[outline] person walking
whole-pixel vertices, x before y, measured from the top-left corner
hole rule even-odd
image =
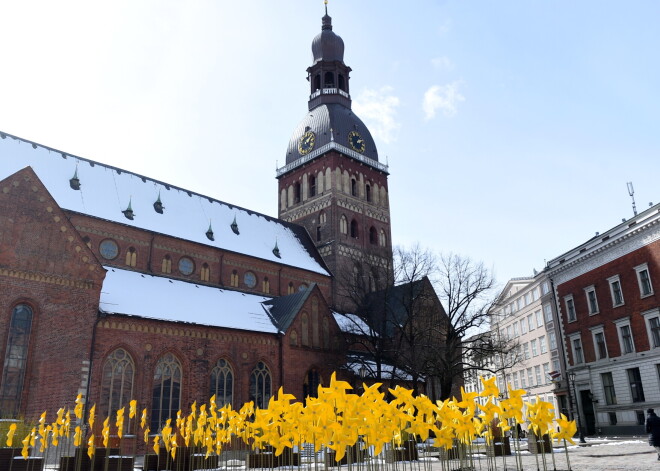
[[[647,411],[648,416],[646,422],[646,432],[649,433],[649,445],[654,447],[658,455],[658,459],[660,462],[660,416],[659,418],[651,407]]]

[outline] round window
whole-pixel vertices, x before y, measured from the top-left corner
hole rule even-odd
[[[256,277],[253,272],[246,272],[244,276],[244,284],[250,288],[254,288],[255,287],[257,282]]]
[[[183,257],[179,259],[178,266],[180,273],[184,275],[189,275],[193,273],[194,269],[194,265],[193,261],[189,258],[185,257]]]
[[[110,260],[114,259],[118,256],[119,252],[119,248],[116,242],[110,239],[106,239],[101,242],[99,248],[101,254],[103,258]]]

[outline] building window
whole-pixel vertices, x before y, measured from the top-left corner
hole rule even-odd
[[[321,236],[321,226],[317,226],[316,229],[316,241],[319,242],[320,242],[322,237]]]
[[[550,370],[550,366],[549,363],[544,363],[543,366],[543,370],[545,382],[547,384],[551,382],[551,378],[549,374]]]
[[[531,366],[530,368],[527,368],[527,378],[529,385],[529,387],[531,387],[535,386],[532,370]]]
[[[660,347],[660,309],[656,308],[642,313],[643,318],[644,317],[650,344],[651,348],[656,348]]]
[[[295,292],[295,290],[293,282],[289,282],[289,283],[287,287],[287,294],[294,294]]]
[[[321,211],[319,215],[319,224],[323,225],[326,224],[327,218],[327,216],[325,212],[323,211]]]
[[[297,332],[295,329],[291,331],[290,336],[290,345],[293,346],[297,346],[298,344],[298,337]]]
[[[127,252],[126,255],[125,259],[125,263],[127,266],[134,267],[136,266],[136,261],[137,255],[136,250],[134,247],[130,247]]]
[[[358,224],[356,220],[354,219],[352,219],[350,225],[350,236],[353,238],[358,238],[359,236],[358,228]]]
[[[617,307],[624,304],[623,294],[622,292],[620,280],[618,275],[608,279],[613,306],[613,307]]]
[[[519,326],[517,322],[516,321],[513,325],[513,334],[516,339],[519,335],[519,330],[518,328]]]
[[[576,321],[576,313],[573,299],[571,294],[571,296],[565,297],[565,302],[568,322],[572,322]]]
[[[524,369],[520,371],[520,377],[521,385],[523,389],[527,387],[527,380],[525,376],[525,371]]]
[[[584,289],[585,291],[589,313],[591,315],[596,314],[599,312],[595,288],[591,286]]]
[[[317,196],[316,195],[316,177],[312,175],[309,178],[309,197]]]
[[[617,327],[622,355],[632,353],[635,351],[633,339],[629,321],[629,318],[625,318],[618,321],[614,321]]]
[[[113,260],[118,256],[119,252],[119,248],[117,244],[114,240],[109,239],[105,239],[100,243],[99,247],[99,251],[102,257],[108,260]]]
[[[351,182],[351,196],[356,197],[358,196],[357,183],[356,179],[352,177]]]
[[[541,385],[544,383],[542,379],[541,371],[541,367],[540,365],[536,365],[534,368],[535,374],[536,383],[537,385]]]
[[[542,325],[543,327],[543,317],[542,312],[541,310],[537,310],[535,313],[536,320],[536,324],[539,329]]]
[[[369,230],[369,240],[370,244],[374,245],[378,244],[378,234],[376,228],[372,225]]]
[[[265,409],[272,394],[271,377],[270,371],[263,362],[259,362],[253,370],[250,376],[249,389],[250,400],[253,401],[256,408]]]
[[[325,316],[322,321],[322,326],[323,348],[325,349],[329,349],[330,347],[330,325],[328,320]]]
[[[372,201],[371,190],[371,186],[368,184],[366,184],[365,189],[366,202],[370,202]]]
[[[348,232],[348,224],[347,219],[345,215],[342,215],[340,219],[340,233],[345,234],[349,233]]]
[[[536,339],[533,339],[530,341],[532,354],[534,357],[538,356],[537,345],[537,341]]]
[[[535,329],[534,319],[533,314],[529,314],[527,317],[528,327],[528,329],[530,332]]]
[[[225,359],[219,359],[211,372],[210,385],[210,396],[215,396],[217,406],[221,407],[227,404],[232,404],[233,394],[233,372],[231,367]]]
[[[265,294],[269,294],[270,292],[270,286],[269,279],[266,277],[265,276],[262,282],[262,290]]]
[[[314,397],[314,398],[318,397],[318,388],[321,384],[321,379],[318,370],[314,368],[308,371],[305,378],[303,385],[303,398]]]
[[[608,415],[609,425],[613,425],[611,426],[617,425],[617,419],[616,412],[608,412]]]
[[[524,359],[526,360],[530,358],[529,342],[528,344],[527,342],[523,344]]]
[[[527,332],[527,323],[525,319],[521,319],[523,320],[520,320],[520,328],[521,334],[526,334]]]
[[[257,284],[257,279],[254,273],[250,271],[244,273],[244,283],[248,288],[253,289]]]
[[[644,264],[634,268],[635,269],[637,276],[640,292],[641,297],[649,296],[653,294],[653,290],[650,278],[650,276],[647,264]]]
[[[187,276],[192,274],[194,271],[194,263],[190,258],[186,257],[182,257],[179,259],[178,266],[179,272],[183,275]]]
[[[11,418],[16,417],[20,410],[21,404],[21,398],[24,386],[24,381],[27,365],[29,343],[33,313],[31,308],[25,304],[19,304],[13,308],[6,345],[6,349],[3,363],[2,380],[0,387],[0,408],[3,418]]]
[[[594,341],[595,351],[597,359],[604,359],[608,357],[606,343],[603,330],[598,332],[594,332],[593,337],[594,335]]]
[[[554,331],[550,331],[548,334],[550,347],[551,350],[556,350],[557,348],[557,344],[556,335]]]
[[[202,266],[201,270],[200,275],[201,280],[204,281],[209,282],[210,280],[210,268],[208,264],[204,263]]]
[[[111,353],[107,358],[104,364],[101,384],[100,403],[100,411],[103,415],[112,417],[119,409],[127,405],[133,397],[134,372],[135,368],[132,358],[126,350],[119,348]]]
[[[639,368],[626,369],[631,392],[632,402],[644,402],[645,400],[642,382]]]
[[[551,304],[544,304],[543,308],[545,319],[546,324],[552,322],[553,320],[552,312],[552,308]]]
[[[605,400],[607,405],[612,405],[617,404],[615,389],[613,379],[612,372],[602,373],[601,376],[603,387]]]
[[[296,182],[293,186],[293,203],[295,204],[300,203],[301,199],[301,187],[300,182]]]
[[[574,364],[579,364],[584,363],[584,357],[582,347],[581,339],[579,338],[573,338],[572,341],[573,352],[573,356]]]
[[[387,244],[387,237],[384,230],[382,229],[380,230],[379,239],[379,244],[381,247],[385,247]]]
[[[635,412],[637,425],[645,425],[645,416],[643,411],[639,410],[638,410],[636,411]]]
[[[157,432],[167,419],[174,419],[178,410],[180,409],[182,372],[181,366],[177,358],[171,354],[167,354],[160,359],[156,367],[153,381],[150,429]]]
[[[167,273],[167,274],[171,273],[172,261],[170,256],[169,255],[165,255],[162,261],[161,265],[161,269],[162,273]]]
[[[309,318],[307,313],[303,312],[301,315],[301,346],[309,346]]]
[[[547,347],[546,340],[545,336],[541,336],[540,338],[539,336],[539,343],[540,353],[543,354],[547,352]]]

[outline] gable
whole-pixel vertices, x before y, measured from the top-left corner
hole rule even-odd
[[[105,273],[102,266],[32,169],[28,167],[13,174],[0,182],[0,267],[32,277],[47,276],[61,277],[71,283],[90,282],[100,285]]]

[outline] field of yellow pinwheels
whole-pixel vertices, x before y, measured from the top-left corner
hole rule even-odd
[[[305,450],[314,457],[324,453],[332,457],[329,466],[344,464],[365,467],[378,466],[385,469],[387,452],[390,458],[398,456],[391,451],[419,448],[422,452],[407,455],[404,459],[420,461],[424,467],[443,461],[443,469],[474,468],[473,459],[479,454],[486,454],[506,434],[514,443],[512,456],[499,458],[492,454],[492,469],[497,469],[499,459],[507,467],[522,469],[516,424],[523,424],[538,437],[546,435],[565,450],[567,442],[573,443],[577,425],[563,416],[556,421],[551,404],[537,399],[534,403],[523,403],[524,391],[509,388],[501,395],[494,378],[482,381],[484,388],[481,394],[462,392],[462,397],[435,403],[422,395],[414,396],[411,390],[400,387],[388,390],[389,401],[380,384],[364,385],[360,394],[352,393],[350,384],[337,380],[333,373],[329,386],[319,386],[317,397],[308,397],[303,403],[280,389],[265,409],[255,409],[251,402],[237,410],[228,405],[218,408],[213,397],[203,405],[192,404],[188,412],[179,411],[174,419],[168,419],[159,430],[149,430],[147,409],[143,409],[138,422],[138,404],[133,400],[110,417],[97,417],[95,405],[86,410],[81,395],[75,399],[73,410],[61,408],[49,419],[46,411],[31,428],[13,421],[3,432],[7,448],[19,448],[23,457],[44,456],[51,450],[61,448],[78,457],[85,455],[90,461],[101,448],[111,447],[111,437],[120,442],[125,438],[127,420],[134,425],[131,430],[144,442],[130,458],[132,464],[137,456],[169,456],[176,461],[177,452],[194,448],[201,463],[236,448],[238,444],[253,453],[271,453],[273,467],[281,463],[275,458]],[[537,463],[550,459],[555,470],[555,457],[550,449],[538,454]],[[208,462],[206,469],[217,468],[217,458]],[[477,396],[487,399],[483,406],[475,400]],[[304,465],[304,460],[298,460],[295,465]],[[568,460],[568,452],[562,460]]]

